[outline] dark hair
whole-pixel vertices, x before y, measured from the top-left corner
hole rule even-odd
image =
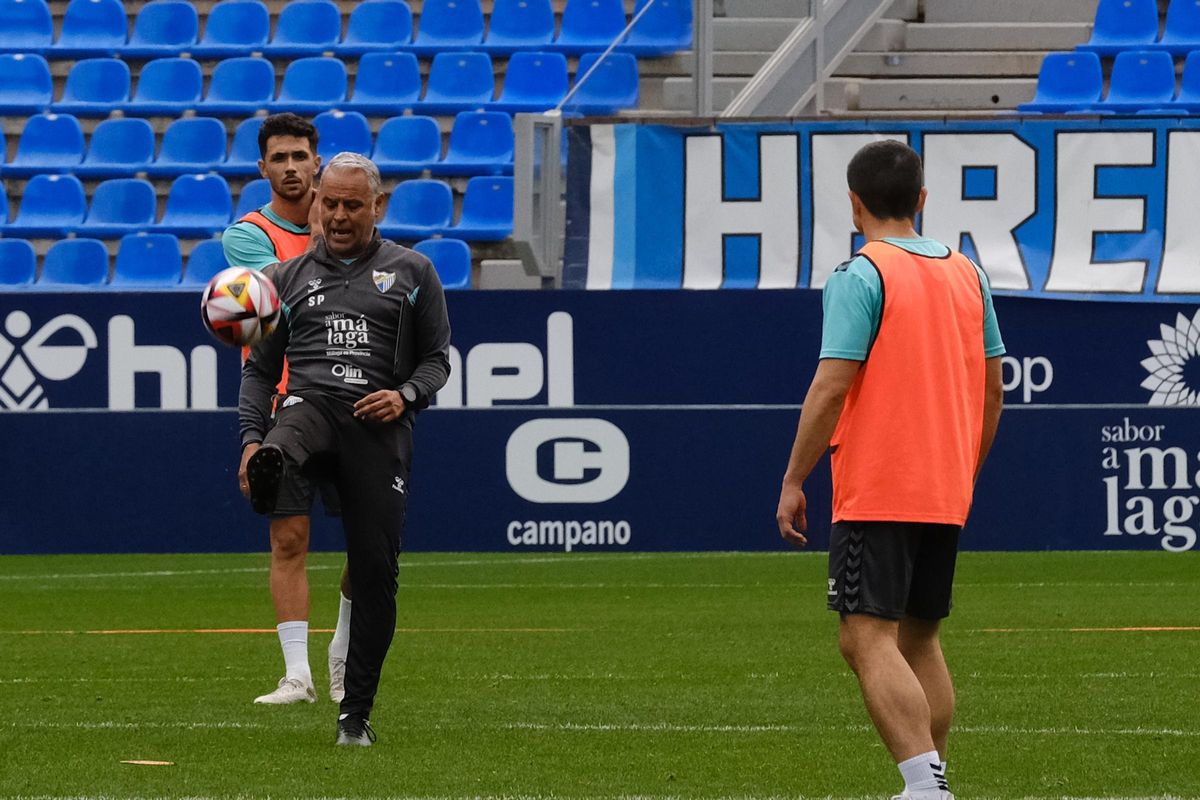
[[[316,129],[310,122],[293,113],[287,112],[266,117],[261,126],[258,135],[258,144],[261,156],[265,158],[269,139],[274,136],[293,136],[307,139],[314,155],[316,155],[319,137]]]
[[[923,186],[923,171],[922,162],[916,152],[904,143],[892,140],[872,142],[861,148],[852,158],[847,169],[847,180],[850,190],[854,192],[873,216],[880,219],[915,219],[921,190]]]

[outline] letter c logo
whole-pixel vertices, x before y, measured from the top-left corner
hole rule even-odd
[[[611,499],[621,492],[628,482],[630,467],[629,441],[619,427],[604,419],[591,419],[540,419],[528,421],[517,428],[509,438],[506,449],[506,474],[512,489],[523,499],[537,503],[600,503]],[[549,455],[550,475],[544,476],[539,469],[539,454],[546,446],[552,446]]]

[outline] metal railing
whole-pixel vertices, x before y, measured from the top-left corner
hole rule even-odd
[[[836,68],[891,5],[892,0],[811,0],[810,16],[803,20],[722,113],[722,117],[768,116],[779,117],[818,114],[825,110],[824,86]]]

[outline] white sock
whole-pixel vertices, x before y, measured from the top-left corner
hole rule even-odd
[[[905,787],[910,796],[916,800],[924,800],[924,798],[938,798],[941,791],[948,789],[937,751],[931,751],[899,763],[898,767],[905,781]]]
[[[339,593],[339,611],[334,635],[329,646],[329,653],[331,657],[346,659],[348,654],[351,611],[352,601]]]
[[[308,621],[290,621],[277,624],[277,630],[285,661],[286,672],[285,677],[301,680],[306,685],[312,685],[312,679],[308,659]]]

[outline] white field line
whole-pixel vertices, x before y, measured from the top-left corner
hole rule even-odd
[[[607,555],[601,554],[580,554],[498,559],[467,559],[407,562],[401,556],[400,569],[404,570],[451,566],[500,566],[550,563],[564,565],[579,565],[597,562],[660,559],[697,559],[743,557],[760,557],[769,555],[802,556],[825,556],[823,553],[734,552],[720,551],[716,552],[672,553],[619,553]],[[185,570],[154,570],[107,572],[28,574],[0,574],[0,580],[98,579],[132,577],[167,577],[240,573],[268,573],[268,566],[258,567]],[[308,570],[342,570],[342,564],[308,565]]]
[[[860,796],[812,795],[714,795],[710,796],[650,795],[568,795],[546,794],[476,794],[472,795],[372,795],[358,796],[358,800],[365,798],[372,800],[879,800],[880,795]],[[1024,796],[1016,800],[1200,800],[1200,798],[1175,795],[1122,796],[1118,795],[1091,796],[1050,795],[1046,796]],[[162,800],[158,797],[130,795],[12,795],[10,800]],[[215,796],[189,795],[178,799],[185,800],[260,800],[260,795],[219,795]],[[312,796],[308,800],[351,800],[344,797]],[[976,796],[978,800],[994,800],[986,796]]]
[[[865,724],[843,725],[745,724],[678,724],[662,722],[604,723],[558,723],[514,722],[485,725],[465,722],[461,724],[402,725],[399,730],[454,730],[465,726],[475,730],[484,729],[514,731],[545,731],[591,733],[716,733],[749,734],[782,733],[866,733],[873,729]],[[64,730],[249,730],[269,729],[312,730],[312,725],[287,725],[277,722],[250,722],[240,721],[198,722],[188,721],[154,722],[83,721],[69,722],[36,721],[0,721],[0,728],[18,730],[41,729]],[[988,735],[1122,737],[1200,737],[1200,730],[1143,727],[1129,728],[985,726],[956,726],[953,731],[958,734]]]

